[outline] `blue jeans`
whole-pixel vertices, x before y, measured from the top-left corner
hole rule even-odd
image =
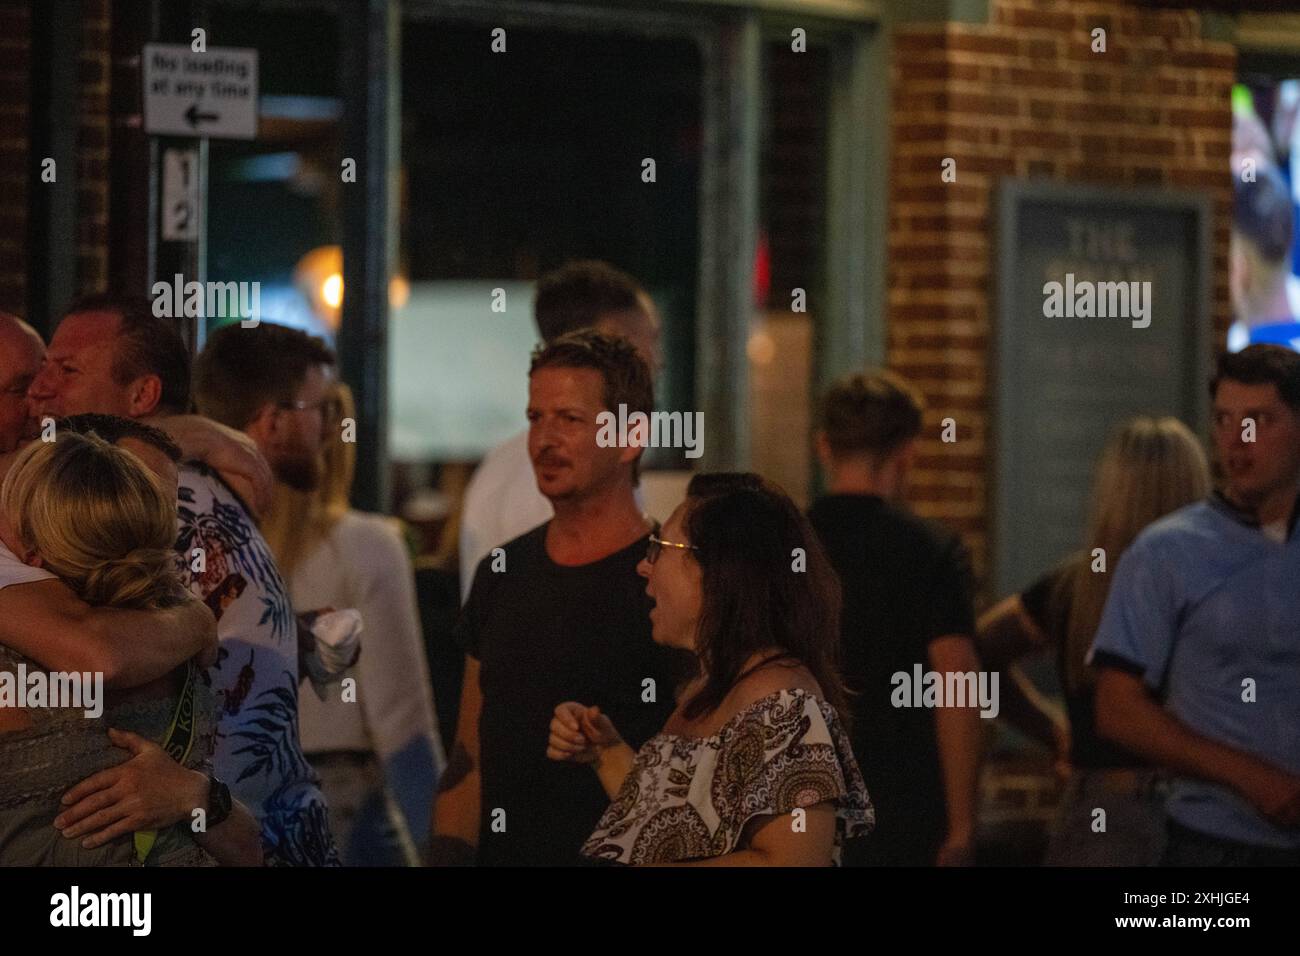
[[[383,774],[378,761],[373,754],[335,751],[330,753],[308,755],[309,761],[321,779],[321,787],[329,806],[330,823],[344,866],[404,866],[417,865],[409,848],[410,840],[385,788]]]

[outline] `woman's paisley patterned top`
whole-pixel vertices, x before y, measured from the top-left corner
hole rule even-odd
[[[843,841],[867,833],[874,825],[874,812],[847,735],[833,707],[807,691],[782,690],[762,698],[733,716],[715,736],[698,738],[660,733],[643,744],[620,790],[581,851],[585,856],[631,864],[669,863],[720,856],[737,849],[747,822],[761,815],[790,815],[794,809],[833,800],[837,810],[833,862],[838,864]]]

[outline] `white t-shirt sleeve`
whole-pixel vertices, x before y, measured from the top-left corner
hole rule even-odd
[[[0,589],[13,585],[19,585],[53,579],[55,576],[46,570],[25,564],[2,543],[0,543]]]

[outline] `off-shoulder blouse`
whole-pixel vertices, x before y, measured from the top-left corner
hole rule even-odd
[[[690,737],[660,732],[642,745],[621,788],[581,851],[585,856],[630,864],[668,863],[720,856],[736,849],[746,824],[756,816],[787,815],[796,826],[793,811],[831,800],[837,809],[833,861],[837,866],[844,841],[865,834],[875,825],[874,811],[844,728],[832,705],[801,689],[776,691],[735,714],[715,736]]]

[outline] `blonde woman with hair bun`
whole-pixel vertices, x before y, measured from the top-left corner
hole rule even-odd
[[[32,443],[19,455],[0,489],[0,504],[16,542],[26,550],[14,552],[62,578],[87,604],[153,610],[182,604],[186,593],[176,569],[177,556],[173,548],[176,525],[175,496],[165,493],[159,480],[130,452],[107,443],[95,435],[68,434],[51,443]],[[135,546],[123,552],[126,543]]]
[[[197,835],[191,829],[192,810],[206,799],[215,721],[213,701],[198,668],[189,663],[161,680],[126,692],[108,694],[103,716],[89,718],[76,708],[33,707],[0,714],[0,862],[9,865],[197,865],[261,863],[256,822],[236,803],[224,824]],[[89,605],[148,610],[164,609],[183,603],[187,596],[177,566],[175,493],[134,454],[95,435],[63,430],[53,442],[34,442],[19,453],[0,487],[0,540],[24,563],[53,573]],[[114,825],[120,832],[105,840],[104,822],[68,821],[62,797],[71,790],[109,785],[102,772],[142,759],[131,772],[153,778],[153,788],[141,790],[141,820],[167,820],[168,824],[130,826],[126,817]],[[16,673],[21,664],[31,673],[37,665],[0,645],[0,669]]]

